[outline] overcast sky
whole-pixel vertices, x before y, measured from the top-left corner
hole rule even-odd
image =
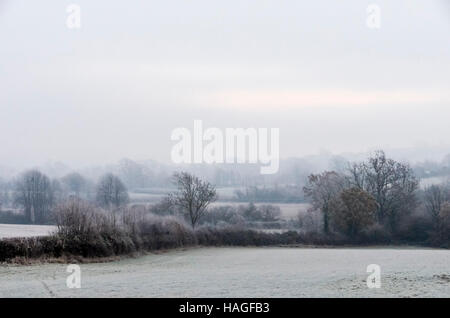
[[[37,165],[50,160],[62,161],[74,166],[113,162],[121,158],[170,160],[171,132],[176,127],[192,128],[194,119],[202,119],[205,127],[280,127],[280,157],[302,156],[326,149],[333,152],[361,152],[376,148],[412,147],[422,145],[450,149],[450,2],[445,0],[301,1],[297,0],[157,1],[50,1],[0,0],[0,165],[17,166]],[[68,29],[66,7],[73,2],[81,6],[81,29]],[[381,29],[371,29],[366,26],[367,6],[372,2],[381,8]]]

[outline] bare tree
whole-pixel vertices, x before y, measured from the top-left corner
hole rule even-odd
[[[1,211],[3,206],[7,206],[9,204],[10,196],[9,196],[7,184],[1,179],[0,180],[0,211]]]
[[[86,191],[87,182],[85,178],[81,175],[78,173],[73,172],[75,173],[66,174],[61,180],[64,187],[69,193],[70,197],[71,196],[81,197],[81,194]]]
[[[450,246],[450,203],[446,202],[442,207],[439,215],[440,223],[439,229],[442,242],[446,242],[447,246]]]
[[[393,231],[395,231],[398,223],[399,217],[403,214],[410,212],[416,205],[415,191],[418,189],[418,181],[409,165],[401,163],[391,159],[386,158],[384,151],[377,151],[374,156],[370,157],[368,161],[359,164],[355,164],[350,168],[349,182],[352,186],[364,190],[372,195],[377,202],[377,219],[379,223],[388,223]]]
[[[54,199],[53,192],[49,178],[37,170],[30,170],[21,175],[16,182],[16,187],[14,195],[14,202],[24,208],[25,216],[28,221],[32,223],[44,223],[48,220]]]
[[[448,200],[448,196],[446,190],[443,186],[439,185],[432,185],[424,189],[424,204],[426,210],[432,218],[435,226],[439,220],[439,216],[443,205]]]
[[[96,190],[96,199],[98,204],[103,207],[108,209],[121,207],[129,202],[129,197],[127,189],[120,179],[116,176],[110,173],[108,173],[101,177]]]
[[[57,179],[52,179],[51,182],[51,188],[52,188],[54,204],[58,204],[63,201],[64,197],[64,193],[63,188],[59,180]]]
[[[153,174],[150,169],[144,165],[140,164],[128,159],[122,159],[119,163],[117,174],[128,188],[132,189],[135,188],[142,188],[147,187],[150,185],[153,178]]]
[[[308,183],[303,189],[306,196],[310,198],[314,210],[321,210],[323,214],[324,227],[323,228],[325,234],[329,233],[329,217],[332,199],[333,201],[345,187],[345,181],[343,177],[334,171],[326,171],[320,174],[313,174],[308,177]]]
[[[194,230],[198,222],[205,214],[210,203],[214,202],[218,197],[214,186],[208,182],[202,180],[197,177],[186,172],[174,173],[174,182],[178,189],[176,192],[169,194],[169,199],[171,203],[181,208],[189,219]]]
[[[261,217],[263,221],[268,222],[278,221],[279,220],[281,215],[281,211],[280,207],[272,205],[262,205],[258,207],[258,210],[260,210]]]

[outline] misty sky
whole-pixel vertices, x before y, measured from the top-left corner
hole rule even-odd
[[[361,152],[376,148],[414,147],[426,145],[450,149],[450,2],[445,0],[425,1],[359,0],[333,1],[264,0],[190,1],[48,1],[0,0],[0,165],[15,166],[37,165],[50,160],[62,161],[74,166],[112,162],[124,157],[138,160],[150,158],[166,162],[170,160],[171,132],[176,127],[192,128],[194,119],[202,119],[205,127],[280,127],[280,157],[302,156],[326,149],[333,152]],[[66,28],[66,8],[71,2],[81,5],[81,30]],[[374,30],[366,26],[366,8],[372,2],[381,7],[381,28]]]

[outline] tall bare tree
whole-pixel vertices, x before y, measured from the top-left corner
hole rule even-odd
[[[54,199],[53,192],[49,178],[37,170],[31,170],[22,174],[17,180],[15,185],[16,187],[14,195],[14,199],[15,203],[23,207],[27,220],[32,223],[45,223],[49,218]]]
[[[129,202],[129,197],[127,189],[120,179],[116,176],[110,173],[108,173],[101,177],[96,190],[96,197],[97,203],[101,206],[105,208],[117,208],[123,206]]]
[[[351,186],[359,188],[371,194],[377,202],[377,219],[379,223],[388,223],[393,231],[395,231],[400,217],[404,214],[409,212],[415,207],[416,203],[415,193],[418,187],[418,181],[409,165],[398,162],[392,159],[386,158],[384,151],[378,151],[366,162],[353,165],[350,170],[350,175],[348,179]]]
[[[439,216],[440,220],[438,221],[440,222],[439,229],[441,238],[440,238],[442,242],[446,242],[447,246],[450,246],[450,202],[445,202],[447,203],[444,203],[441,209]]]
[[[432,218],[434,224],[436,225],[439,221],[439,216],[442,208],[445,203],[448,199],[448,194],[445,188],[441,185],[432,185],[424,189],[424,204],[426,210]]]
[[[198,222],[205,214],[210,203],[214,202],[218,198],[215,187],[208,182],[204,181],[193,175],[186,172],[182,172],[180,173],[175,173],[173,177],[174,183],[177,187],[177,191],[173,193],[169,194],[169,201],[182,209],[190,221],[194,230]]]
[[[1,178],[0,180],[0,212],[2,209],[2,207],[8,205],[10,197],[8,191],[8,187],[6,183]]]
[[[68,191],[69,195],[70,196],[81,197],[82,192],[86,192],[87,181],[83,176],[78,173],[74,172],[66,175],[61,179],[63,185],[66,191]]]

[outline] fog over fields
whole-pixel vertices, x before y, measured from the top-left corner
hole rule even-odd
[[[450,297],[450,6],[449,0],[302,1],[298,0],[197,0],[143,1],[95,0],[54,1],[0,0],[0,297],[446,297]]]

